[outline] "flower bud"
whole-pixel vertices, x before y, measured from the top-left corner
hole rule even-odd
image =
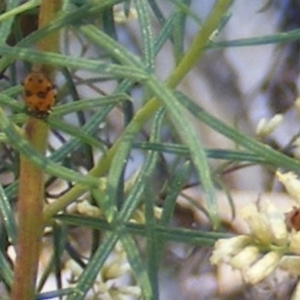
[[[277,171],[276,174],[277,178],[284,186],[288,194],[295,200],[296,200],[299,205],[300,205],[300,182],[297,178],[296,174],[292,172],[289,172],[284,174]]]
[[[295,106],[298,114],[299,119],[300,117],[300,97],[297,97],[294,103]]]
[[[274,116],[269,120],[264,119],[264,118],[260,120],[256,128],[256,134],[260,139],[264,138],[272,133],[279,125],[282,121],[283,120],[283,116],[281,114],[277,114]]]
[[[300,232],[295,232],[297,233],[291,234],[290,247],[289,247],[291,252],[295,254],[300,254]]]
[[[241,214],[250,227],[251,231],[251,233],[260,243],[265,244],[270,244],[272,237],[268,220],[265,215],[258,211],[257,207],[254,204],[250,204],[248,205],[242,209]]]
[[[289,273],[300,276],[300,258],[299,256],[291,255],[285,255],[281,260],[279,266],[281,268]]]
[[[272,251],[266,254],[251,267],[244,272],[244,278],[246,282],[254,285],[255,284],[261,281],[273,272],[276,268],[282,256],[279,252]]]
[[[299,137],[295,139],[292,145],[293,147],[293,151],[292,149],[293,155],[294,157],[299,160],[300,158],[300,139]]]
[[[265,211],[264,212],[269,222],[270,228],[273,238],[273,243],[274,241],[277,245],[281,245],[287,242],[288,237],[288,233],[284,215],[281,211],[278,210],[274,204],[270,201],[266,201]]]
[[[221,239],[216,242],[214,247],[215,249],[210,259],[211,263],[213,264],[217,264],[222,261],[227,260],[225,259],[229,260],[229,256],[230,256],[237,253],[246,246],[250,244],[252,240],[249,236],[242,235],[227,239]]]
[[[294,292],[292,296],[291,300],[296,300],[300,299],[300,281],[298,281],[296,288],[295,287]]]
[[[236,255],[231,259],[230,264],[233,268],[240,269],[244,269],[246,268],[254,262],[257,258],[259,254],[259,250],[257,247],[253,246],[247,246],[247,247],[243,249]]]
[[[125,262],[115,262],[104,267],[102,272],[103,280],[107,280],[119,277],[131,270],[129,263]]]
[[[78,213],[88,216],[93,217],[99,217],[101,216],[101,212],[99,208],[90,204],[87,200],[85,200],[83,201],[78,203],[76,207]]]

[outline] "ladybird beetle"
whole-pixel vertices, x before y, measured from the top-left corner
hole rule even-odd
[[[55,94],[54,87],[50,80],[41,72],[30,72],[26,77],[23,82],[24,92],[24,101],[28,111],[39,117],[44,117],[48,115],[52,106],[55,104]]]

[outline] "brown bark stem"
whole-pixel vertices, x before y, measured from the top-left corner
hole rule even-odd
[[[35,298],[36,280],[38,269],[42,235],[44,226],[43,219],[44,194],[44,176],[43,172],[25,157],[26,156],[20,155],[20,169],[18,199],[18,220],[17,255],[15,264],[14,275],[11,297],[12,300],[31,300]],[[40,153],[45,154],[47,146],[48,126],[44,121],[30,116],[25,126],[25,137],[31,145]],[[43,0],[41,3],[39,17],[39,29],[45,26],[54,19],[61,6],[61,0]],[[47,51],[58,52],[59,48],[59,34],[56,32],[46,36],[38,42],[37,49],[41,51]],[[53,78],[54,67],[37,64],[33,64],[33,71],[41,71],[49,78]]]

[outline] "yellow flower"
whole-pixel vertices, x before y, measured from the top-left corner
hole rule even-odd
[[[300,97],[298,96],[295,101],[294,104],[296,108],[298,115],[299,118],[300,116]]]
[[[282,256],[279,252],[271,251],[266,254],[252,266],[243,273],[243,276],[246,282],[251,284],[255,284],[259,282],[265,278],[273,272],[277,267]]]
[[[236,255],[231,259],[230,264],[233,268],[238,269],[245,269],[247,268],[258,258],[259,254],[259,250],[257,247],[253,246],[247,246],[247,247],[243,249]]]
[[[298,215],[300,209],[296,208],[288,214],[288,218],[282,211],[278,210],[272,202],[266,201],[265,203],[261,203],[259,208],[254,204],[250,204],[243,208],[241,214],[250,227],[250,231],[248,235],[242,235],[227,239],[222,239],[216,242],[214,250],[210,260],[212,264],[229,263],[234,269],[238,269],[246,283],[255,284],[261,281],[272,273],[279,267],[292,274],[300,275],[300,230],[296,231],[300,227],[298,218],[294,220]],[[297,187],[300,183],[292,172],[287,174],[279,174],[280,179],[287,185],[287,189],[293,193],[297,192]],[[291,233],[287,228],[292,228]],[[264,256],[260,251],[265,252]],[[294,226],[289,226],[290,222]]]
[[[217,264],[222,261],[225,262],[230,260],[232,255],[233,255],[239,252],[244,248],[250,244],[252,240],[251,237],[245,235],[241,235],[232,238],[226,239],[222,239],[218,240],[215,244],[215,249],[210,259],[211,263],[213,264]]]
[[[278,245],[282,245],[286,243],[288,239],[288,233],[284,214],[280,211],[277,208],[271,201],[266,201],[264,212],[268,220],[270,229],[272,236],[272,243],[274,243]]]
[[[121,243],[117,243],[113,251],[109,255],[95,280],[91,290],[94,293],[95,299],[111,300],[122,299],[139,299],[141,294],[141,290],[139,286],[137,286],[132,276],[133,275],[124,250]],[[69,260],[66,265],[67,269],[70,270],[73,281],[77,281],[82,272],[82,268],[78,264],[72,260]]]
[[[269,244],[272,238],[272,234],[271,234],[269,221],[265,215],[258,211],[257,206],[253,204],[248,205],[242,209],[241,214],[242,216],[248,224],[250,228],[251,232],[251,235],[261,243],[264,244]]]
[[[145,224],[146,220],[145,215],[145,205],[141,205],[141,206],[137,208],[130,219],[130,223],[131,222],[139,224]],[[153,212],[155,219],[160,219],[161,217],[162,212],[162,208],[158,207],[159,206],[154,206],[153,208]]]
[[[300,254],[300,232],[294,232],[296,233],[292,233],[291,236],[290,240],[290,244],[289,248],[291,252],[296,254]]]
[[[293,152],[293,156],[297,159],[299,160],[300,158],[300,138],[298,138],[300,137],[296,138],[292,144],[293,151],[291,152]],[[299,99],[300,101],[300,98]]]
[[[284,186],[287,192],[293,199],[297,201],[298,205],[300,205],[300,182],[297,178],[297,176],[295,173],[291,172],[286,173],[284,174],[277,171],[276,174],[277,178]]]
[[[113,13],[114,21],[117,23],[121,23],[119,24],[125,23],[129,20],[133,19],[137,19],[137,12],[135,8],[131,7],[130,8],[128,14],[126,15],[124,10],[123,10],[121,5],[115,5],[113,9]]]
[[[300,276],[300,258],[299,256],[291,255],[285,255],[281,260],[279,266],[281,268],[292,274]]]
[[[85,200],[81,202],[80,202],[76,205],[76,209],[78,213],[83,215],[97,218],[101,216],[101,212],[99,208],[91,204],[90,203],[89,201]]]
[[[295,289],[292,297],[291,300],[299,300],[300,298],[300,282],[299,280]]]
[[[256,128],[256,135],[260,138],[262,139],[269,135],[279,126],[283,119],[283,117],[281,114],[277,114],[274,116],[269,120],[268,120],[264,118],[260,120]]]

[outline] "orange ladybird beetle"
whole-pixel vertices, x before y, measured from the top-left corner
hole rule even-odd
[[[27,108],[29,112],[33,113],[36,117],[44,117],[48,115],[52,107],[55,103],[55,95],[54,86],[51,82],[49,78],[48,78],[41,72],[30,72],[26,77],[23,82],[24,92],[24,101]]]

